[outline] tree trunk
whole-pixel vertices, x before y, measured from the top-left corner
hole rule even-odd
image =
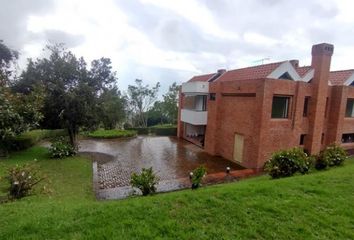
[[[79,132],[77,127],[75,126],[68,126],[68,130],[70,141],[70,143],[73,147],[76,152],[78,151],[78,144],[77,140],[78,132]]]

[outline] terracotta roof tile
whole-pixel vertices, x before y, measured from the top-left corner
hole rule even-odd
[[[265,78],[279,66],[285,62],[276,62],[278,63],[273,63],[261,65],[250,67],[244,68],[228,71],[220,77],[217,81],[219,82],[230,81],[247,80],[252,79]]]
[[[313,69],[311,66],[304,66],[302,67],[297,67],[296,70],[300,76],[300,77],[304,77],[309,71]]]
[[[200,75],[192,77],[188,82],[203,81],[203,82],[208,81],[211,77],[215,75],[215,73],[211,73],[211,74]]]
[[[345,81],[354,74],[354,69],[349,70],[335,71],[330,72],[329,78],[329,82],[333,85],[344,85]]]

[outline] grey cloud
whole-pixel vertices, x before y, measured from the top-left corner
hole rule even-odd
[[[7,45],[17,50],[21,50],[23,46],[28,40],[29,35],[26,28],[27,26],[27,21],[29,16],[39,14],[44,14],[48,13],[53,9],[54,5],[53,0],[35,0],[31,1],[25,0],[0,0],[0,39],[3,39]]]
[[[117,1],[118,6],[128,15],[130,25],[136,28],[150,38],[153,43],[158,47],[164,50],[191,53],[200,53],[204,52],[221,53],[226,53],[230,51],[232,47],[226,39],[209,36],[204,33],[195,25],[172,11],[153,5],[143,4],[138,1]]]

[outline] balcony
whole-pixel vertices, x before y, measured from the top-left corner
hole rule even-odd
[[[195,93],[199,95],[204,94],[208,94],[209,90],[209,83],[207,82],[201,82],[198,81],[194,82],[187,82],[182,84],[182,93],[190,94],[194,94]]]
[[[207,123],[207,111],[201,111],[185,109],[182,109],[181,112],[181,121],[186,122],[184,123],[189,123],[193,125],[206,125]]]

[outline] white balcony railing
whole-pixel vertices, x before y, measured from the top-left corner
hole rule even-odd
[[[209,91],[209,84],[208,82],[204,82],[196,81],[194,82],[187,82],[182,84],[182,93],[189,93],[193,94],[194,93],[203,94],[207,94]]]
[[[207,111],[198,111],[186,109],[182,109],[181,112],[181,121],[195,125],[206,125],[207,123]]]

